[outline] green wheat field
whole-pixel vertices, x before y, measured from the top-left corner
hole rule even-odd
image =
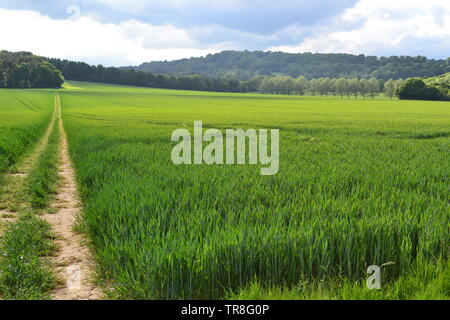
[[[400,299],[450,299],[449,249],[450,227],[450,102],[390,100],[380,96],[375,99],[357,99],[201,92],[154,89],[75,82],[70,82],[60,91],[63,118],[84,208],[80,228],[90,239],[101,282],[113,288],[115,297],[130,299]],[[180,127],[193,131],[193,122],[202,120],[204,128],[280,129],[280,169],[275,176],[260,176],[260,165],[174,165],[171,160],[171,133]],[[1,89],[0,94],[0,175],[22,157],[47,127],[53,108],[54,90],[21,90]],[[366,289],[367,266],[387,264],[382,267],[382,290]]]

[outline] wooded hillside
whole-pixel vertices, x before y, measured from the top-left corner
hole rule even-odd
[[[450,59],[442,60],[428,59],[422,56],[413,57],[407,56],[378,57],[372,56],[344,54],[323,54],[303,53],[297,54],[278,52],[246,51],[224,51],[219,53],[200,58],[193,58],[167,62],[155,62],[145,63],[133,69],[137,70],[177,76],[194,74],[206,77],[215,77],[233,79],[246,80],[259,75],[270,76],[277,76],[284,75],[293,77],[304,76],[309,79],[318,78],[374,78],[386,80],[391,79],[404,79],[412,77],[430,77],[450,72]]]

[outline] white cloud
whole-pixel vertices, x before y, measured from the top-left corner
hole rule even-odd
[[[251,4],[272,3],[268,0],[255,1],[243,0],[220,1],[216,0],[168,0],[163,2],[154,0],[94,0],[120,11],[120,17],[127,17],[126,12],[144,12],[150,16],[143,22],[136,20],[109,20],[122,22],[107,23],[95,9],[86,16],[75,7],[70,8],[66,19],[55,19],[34,11],[24,11],[0,9],[0,49],[31,51],[39,55],[85,61],[89,63],[119,66],[134,65],[153,60],[171,60],[205,55],[227,49],[257,49],[270,47],[271,51],[302,52],[334,52],[361,53],[377,55],[421,55],[444,58],[450,53],[450,0],[362,0],[333,18],[321,20],[321,25],[302,24],[298,21],[289,22],[281,29],[271,25],[268,32],[260,33],[227,23],[220,24],[220,17],[225,16],[234,21],[240,17],[250,24],[242,8]],[[199,13],[192,24],[166,23],[172,18],[190,14],[194,11]],[[299,3],[310,3],[305,0],[280,0],[290,8]],[[253,16],[267,17],[265,12],[251,11]],[[167,6],[176,10],[161,11],[161,7]],[[281,9],[279,16],[285,18],[285,12]],[[211,14],[211,8],[217,11],[215,15]],[[270,6],[267,10],[276,14]]]
[[[425,55],[431,57],[443,57],[450,54],[450,0],[361,0],[353,7],[346,10],[340,17],[336,17],[329,25],[316,29],[313,35],[306,38],[299,45],[270,47],[269,50],[274,51],[299,52],[341,52],[358,54],[363,53],[379,55]]]
[[[88,16],[76,16],[67,20],[53,19],[33,11],[0,10],[0,49],[15,51],[30,51],[39,55],[85,61],[93,64],[102,63],[108,65],[133,65],[152,60],[170,60],[193,56],[200,56],[217,51],[209,48],[204,48],[185,30],[169,25],[153,25],[131,20],[117,24],[99,22]]]

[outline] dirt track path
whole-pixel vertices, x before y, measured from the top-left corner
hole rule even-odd
[[[69,155],[66,134],[63,126],[59,93],[56,93],[55,103],[57,119],[57,123],[60,129],[60,158],[58,166],[58,171],[60,182],[56,196],[52,206],[56,212],[52,214],[47,214],[43,216],[51,225],[53,233],[57,235],[56,243],[59,248],[55,256],[49,258],[51,262],[59,280],[59,284],[51,293],[54,300],[92,300],[101,298],[101,292],[92,282],[93,259],[86,244],[86,239],[80,234],[73,231],[75,221],[80,211],[80,204],[77,192],[75,175]]]

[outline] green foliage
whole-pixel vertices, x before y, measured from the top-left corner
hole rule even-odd
[[[405,81],[396,89],[396,92],[397,96],[401,99],[427,99],[428,97],[427,90],[428,92],[427,87],[423,81],[419,79],[409,79]]]
[[[215,62],[219,63],[221,56],[229,57],[241,53],[233,52],[224,52],[218,55],[210,55],[205,58],[199,58],[185,59],[180,62],[155,62],[135,69],[129,68],[106,68],[101,65],[91,66],[86,63],[55,59],[48,60],[59,69],[67,79],[74,80],[159,88],[223,92],[257,92],[276,94],[298,94],[303,95],[307,93],[314,95],[352,96],[356,97],[360,96],[373,98],[379,93],[384,92],[390,99],[394,96],[401,80],[392,80],[392,78],[398,77],[395,73],[365,72],[358,72],[359,68],[366,68],[366,62],[373,67],[390,61],[389,65],[395,63],[410,70],[413,63],[416,71],[401,72],[397,74],[406,75],[439,74],[447,70],[440,61],[428,60],[422,57],[413,58],[405,57],[380,58],[348,55],[340,55],[306,54],[298,56],[300,63],[309,63],[308,68],[322,68],[328,65],[333,72],[327,74],[339,75],[341,78],[317,77],[320,73],[264,72],[260,74],[254,73],[252,78],[245,77],[241,78],[207,73],[208,68],[203,68],[202,59],[209,59],[216,57]],[[183,70],[183,64],[196,60],[202,67],[182,76],[177,71],[173,75],[153,74],[142,70],[148,71],[147,65],[161,64],[167,66],[174,64],[174,67]],[[333,59],[340,61],[340,66],[348,65],[347,68],[353,72],[335,73],[338,69],[320,61],[334,61]],[[268,54],[273,59],[279,59],[278,64],[283,66],[283,60],[290,54],[272,53],[265,53],[259,58],[263,58]],[[422,73],[419,63],[439,66],[433,73],[428,72]],[[430,97],[439,96],[442,90],[439,86],[438,91],[431,89],[426,94]],[[384,88],[384,79],[392,77],[386,88]],[[301,74],[297,79],[293,78],[291,74]],[[251,51],[243,53],[243,55],[252,55]],[[166,73],[158,68],[154,72]],[[251,64],[240,63],[246,66]],[[307,77],[314,78],[308,81]],[[189,75],[194,73],[199,75]],[[236,79],[246,79],[240,81]]]
[[[196,75],[177,76],[155,75],[148,72],[136,71],[132,69],[110,67],[106,69],[103,65],[92,66],[82,62],[78,62],[56,59],[47,59],[61,71],[65,78],[72,80],[96,82],[137,86],[160,88],[180,89],[185,90],[212,91],[223,92],[241,92],[240,82],[236,80],[230,80],[218,78],[207,78]]]
[[[59,88],[64,81],[64,79],[60,71],[42,57],[35,56],[28,52],[16,52],[0,51],[0,88]]]
[[[383,92],[384,90],[385,95],[391,99],[395,96],[396,96],[396,91],[398,87],[403,81],[404,80],[393,80],[391,79],[386,82],[385,81]]]
[[[408,79],[400,84],[396,89],[396,95],[401,99],[431,100],[446,100],[450,98],[448,94],[448,87],[450,83],[440,82],[428,80],[426,85],[425,80],[417,79]]]
[[[373,98],[382,91],[383,84],[382,80],[372,78],[370,79],[349,79],[341,78],[337,79],[321,78],[309,80],[302,76],[296,79],[286,76],[278,76],[276,77],[262,77],[257,91],[270,94],[296,94],[303,95],[308,93],[312,95],[329,96],[327,95],[339,96],[343,97],[344,95],[349,97],[353,94],[356,98],[359,94],[363,97],[369,97]]]
[[[279,52],[243,51],[224,51],[220,53],[207,55],[206,57],[185,59],[174,61],[155,62],[145,63],[135,68],[136,70],[178,76],[197,74],[204,77],[219,77],[231,79],[247,80],[259,75],[269,76],[284,75],[295,77],[302,75],[310,79],[317,78],[375,78],[384,80],[417,77],[428,77],[442,74],[450,71],[450,66],[446,60],[438,60],[430,59],[420,56],[414,57],[404,56],[380,57],[345,54],[335,54],[303,53],[295,54]]]
[[[54,279],[48,267],[42,259],[42,257],[47,256],[54,250],[51,240],[50,233],[50,224],[39,218],[31,215],[21,216],[18,222],[11,224],[3,237],[0,249],[1,256],[0,259],[0,295],[3,299],[26,300],[48,299],[48,292],[54,283]]]
[[[119,297],[141,299],[222,298],[246,288],[255,280],[265,288],[275,286],[293,287],[302,280],[312,282],[335,277],[351,282],[365,281],[367,265],[395,262],[386,280],[389,284],[411,274],[411,287],[421,281],[421,274],[414,274],[419,261],[428,264],[448,260],[449,226],[448,203],[448,177],[449,110],[444,104],[430,101],[406,101],[381,99],[351,100],[311,97],[214,93],[150,89],[73,83],[82,90],[64,90],[61,95],[67,134],[85,208],[83,219],[92,242],[102,276],[112,281]],[[245,165],[240,166],[174,165],[170,159],[171,148],[170,136],[173,129],[189,127],[196,120],[202,120],[205,126],[222,129],[233,128],[280,128],[280,172],[274,176],[259,176],[259,166]]]
[[[135,68],[106,68],[101,65],[91,66],[86,63],[55,59],[49,59],[63,74],[67,79],[74,80],[162,88],[222,92],[259,92],[281,94],[298,94],[302,95],[306,93],[325,95],[369,96],[373,98],[375,94],[383,91],[383,79],[402,78],[411,76],[440,74],[450,69],[446,64],[439,60],[428,60],[422,57],[413,58],[409,57],[402,57],[380,58],[348,55],[344,54],[304,54],[294,55],[282,53],[233,52],[229,51],[214,55],[209,55],[205,58],[194,58],[171,62],[154,62]],[[234,64],[234,55],[246,62],[237,62],[240,66],[251,68],[252,64],[256,63],[258,69],[251,72],[230,74],[221,72],[221,68],[212,69],[216,64],[225,65]],[[264,59],[268,59],[270,65],[276,65],[282,69],[269,72],[260,72],[260,68],[264,68]],[[289,60],[289,66],[297,68],[297,63],[303,68],[307,68],[301,72],[289,72],[281,67]],[[374,71],[377,67],[384,68],[386,63],[393,68],[397,68],[395,72],[388,72]],[[388,87],[388,96],[393,97],[393,89]],[[185,65],[196,66],[191,69]],[[226,64],[220,61],[225,58]],[[321,72],[327,69],[331,72]],[[161,74],[156,75],[147,71]],[[190,72],[183,72],[187,68]],[[340,68],[347,70],[340,72]],[[309,82],[306,78],[313,78]]]
[[[423,79],[427,86],[436,88],[436,89],[440,91],[442,96],[448,98],[446,99],[450,99],[450,72],[447,73],[440,76],[432,77]]]

